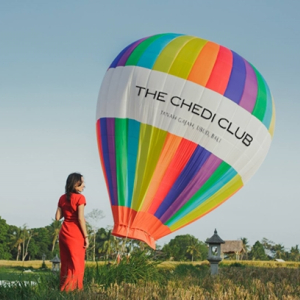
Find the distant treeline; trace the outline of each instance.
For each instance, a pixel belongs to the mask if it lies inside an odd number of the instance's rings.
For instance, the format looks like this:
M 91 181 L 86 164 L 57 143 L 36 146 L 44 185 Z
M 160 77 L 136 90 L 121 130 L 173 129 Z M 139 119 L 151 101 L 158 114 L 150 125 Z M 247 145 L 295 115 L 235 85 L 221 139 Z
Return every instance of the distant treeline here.
M 150 259 L 182 261 L 199 261 L 207 259 L 208 248 L 206 244 L 195 237 L 189 234 L 177 236 L 162 247 L 158 245 L 156 250 L 154 250 L 144 243 L 136 240 L 117 238 L 111 234 L 111 227 L 103 228 L 99 228 L 91 223 L 87 223 L 90 239 L 90 246 L 87 251 L 86 259 L 91 261 L 100 260 L 116 260 L 124 257 L 128 257 L 137 250 L 144 250 Z M 49 260 L 59 254 L 59 245 L 58 235 L 62 222 L 53 220 L 51 224 L 45 227 L 29 229 L 26 225 L 19 227 L 7 224 L 6 220 L 0 217 L 0 260 Z M 265 260 L 282 259 L 286 261 L 300 261 L 300 254 L 298 246 L 292 247 L 288 252 L 282 244 L 277 244 L 265 238 L 261 241 L 258 241 L 250 248 L 247 238 L 241 238 L 244 250 L 238 257 L 243 260 Z M 236 259 L 236 254 L 230 254 L 225 256 L 226 259 Z

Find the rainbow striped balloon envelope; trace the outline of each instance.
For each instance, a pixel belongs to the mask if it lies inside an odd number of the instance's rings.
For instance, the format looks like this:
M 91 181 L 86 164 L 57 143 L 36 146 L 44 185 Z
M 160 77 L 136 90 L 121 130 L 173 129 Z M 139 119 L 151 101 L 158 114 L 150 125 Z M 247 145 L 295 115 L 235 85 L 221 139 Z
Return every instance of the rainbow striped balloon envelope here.
M 107 71 L 102 83 L 98 98 L 96 124 L 99 153 L 109 195 L 114 221 L 113 235 L 141 240 L 154 248 L 156 240 L 181 228 L 202 217 L 220 205 L 241 188 L 252 176 L 262 163 L 269 149 L 274 131 L 275 117 L 275 109 L 273 100 L 266 82 L 256 68 L 235 52 L 213 42 L 193 36 L 169 33 L 156 35 L 141 39 L 127 46 L 114 60 Z

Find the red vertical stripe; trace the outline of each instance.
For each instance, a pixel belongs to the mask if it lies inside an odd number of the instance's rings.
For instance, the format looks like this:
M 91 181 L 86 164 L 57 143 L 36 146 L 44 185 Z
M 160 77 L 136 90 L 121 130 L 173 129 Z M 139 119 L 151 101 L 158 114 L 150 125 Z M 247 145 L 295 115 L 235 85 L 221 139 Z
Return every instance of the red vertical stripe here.
M 170 163 L 168 168 L 154 197 L 148 212 L 154 214 L 170 190 L 180 174 L 185 167 L 197 146 L 198 145 L 186 139 L 182 139 L 177 150 Z
M 105 180 L 108 193 L 109 193 L 109 188 L 107 176 L 106 174 L 104 161 L 103 154 L 101 138 L 100 120 L 99 118 L 96 123 L 96 131 L 98 147 L 99 155 Z
M 206 87 L 223 95 L 224 94 L 228 84 L 231 72 L 233 61 L 233 57 L 232 52 L 228 49 L 220 45 L 220 49 L 214 66 L 209 79 L 207 83 Z

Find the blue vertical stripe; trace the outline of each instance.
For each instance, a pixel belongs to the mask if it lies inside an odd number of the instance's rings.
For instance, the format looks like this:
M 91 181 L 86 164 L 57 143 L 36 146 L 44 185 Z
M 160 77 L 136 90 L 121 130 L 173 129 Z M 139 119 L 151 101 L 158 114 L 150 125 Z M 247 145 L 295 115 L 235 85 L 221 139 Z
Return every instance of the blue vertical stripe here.
M 128 198 L 126 202 L 126 206 L 130 208 L 131 206 L 133 191 L 135 178 L 136 170 L 136 162 L 138 154 L 139 137 L 140 127 L 140 122 L 130 119 L 128 119 L 128 152 L 127 150 L 128 155 L 127 160 L 128 158 Z
M 138 66 L 150 69 L 152 69 L 153 66 L 157 58 L 160 54 L 163 49 L 167 46 L 167 44 L 175 38 L 182 35 L 178 34 L 166 34 L 157 39 L 150 44 L 147 49 L 141 56 L 137 65 Z
M 190 200 L 194 201 L 192 205 L 190 205 L 188 201 L 180 210 L 180 214 L 179 212 L 176 218 L 172 218 L 164 223 L 164 225 L 169 226 L 171 226 L 191 212 L 198 207 L 217 192 L 220 189 L 230 181 L 237 175 L 237 172 L 232 168 L 230 168 L 226 173 L 222 175 L 223 176 L 216 181 L 215 181 L 213 186 L 203 194 L 195 201 L 192 196 Z M 199 191 L 200 193 L 201 189 L 201 187 Z
M 233 51 L 231 51 L 233 55 L 233 60 L 231 74 L 229 80 L 224 96 L 236 103 L 238 104 L 241 100 L 244 89 L 246 77 L 246 68 L 245 63 L 243 58 Z
M 187 185 L 198 172 L 207 159 L 211 153 L 202 147 L 198 145 L 190 159 L 175 182 L 167 195 L 155 213 L 156 218 L 161 218 L 161 217 L 180 194 L 184 190 Z

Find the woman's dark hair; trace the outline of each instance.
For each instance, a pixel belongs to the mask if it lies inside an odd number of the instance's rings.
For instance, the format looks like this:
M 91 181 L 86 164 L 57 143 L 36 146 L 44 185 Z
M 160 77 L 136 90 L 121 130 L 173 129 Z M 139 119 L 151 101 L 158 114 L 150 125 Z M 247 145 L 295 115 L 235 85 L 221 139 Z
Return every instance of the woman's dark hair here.
M 79 173 L 73 173 L 69 175 L 67 179 L 65 188 L 65 192 L 67 199 L 67 201 L 71 201 L 70 200 L 71 193 L 77 193 L 77 191 L 75 189 L 76 186 L 78 186 L 78 183 L 82 184 L 82 177 L 84 176 Z

